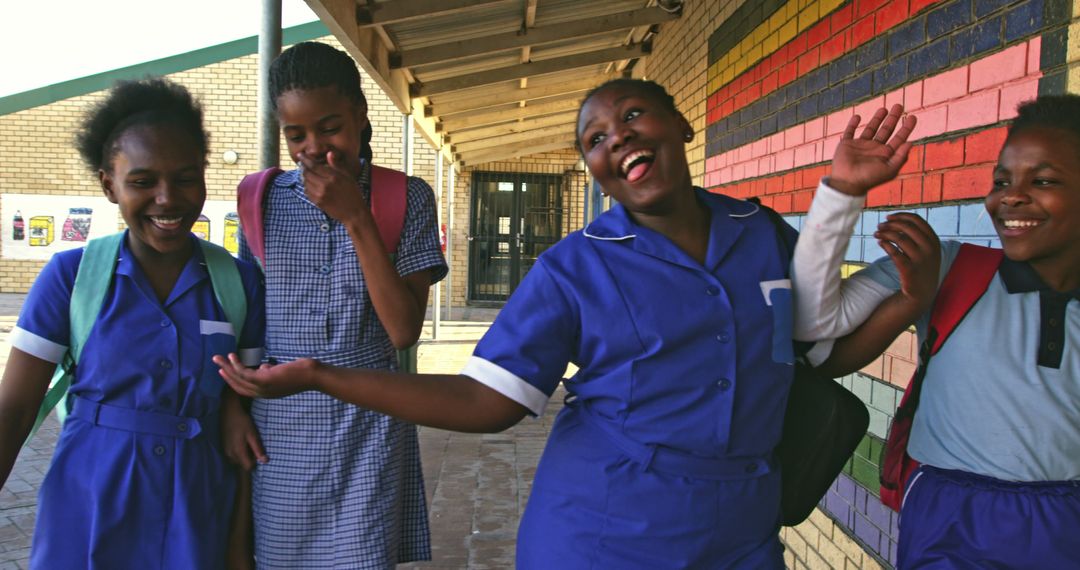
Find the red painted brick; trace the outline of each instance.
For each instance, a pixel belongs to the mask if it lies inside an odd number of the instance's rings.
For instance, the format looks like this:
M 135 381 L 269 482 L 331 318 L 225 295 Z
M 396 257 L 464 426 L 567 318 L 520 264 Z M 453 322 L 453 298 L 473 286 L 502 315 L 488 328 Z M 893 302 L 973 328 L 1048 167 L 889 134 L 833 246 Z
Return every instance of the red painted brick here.
M 856 16 L 860 18 L 867 15 L 888 3 L 889 0 L 856 0 Z
M 915 145 L 910 150 L 907 161 L 901 168 L 899 172 L 901 174 L 923 173 L 923 154 L 925 149 L 925 145 Z
M 809 49 L 806 53 L 799 57 L 798 62 L 798 73 L 800 77 L 817 68 L 819 64 L 819 47 L 814 47 Z
M 994 123 L 998 121 L 999 98 L 1000 92 L 995 89 L 983 91 L 965 98 L 950 102 L 948 108 L 947 130 L 954 131 L 972 128 Z
M 820 52 L 820 62 L 822 65 L 844 54 L 846 50 L 846 43 L 848 32 L 844 31 L 834 36 L 827 40 L 821 45 Z
M 825 117 L 819 117 L 809 121 L 804 124 L 804 135 L 807 142 L 821 139 L 824 135 L 824 129 Z
M 797 62 L 789 62 L 781 67 L 778 72 L 778 82 L 779 86 L 783 86 L 794 80 L 797 76 Z
M 913 113 L 917 118 L 917 124 L 913 133 L 913 140 L 921 139 L 936 136 L 946 132 L 946 126 L 948 115 L 948 111 L 947 106 L 943 105 L 928 109 L 921 109 Z
M 923 204 L 931 204 L 941 202 L 942 198 L 942 192 L 943 174 L 932 174 L 924 176 L 923 181 Z
M 797 172 L 789 172 L 784 174 L 782 178 L 781 187 L 782 191 L 786 192 L 794 190 L 796 186 L 796 182 L 798 174 Z
M 944 173 L 942 199 L 946 201 L 985 197 L 991 187 L 992 175 L 992 166 L 982 166 L 948 171 Z
M 913 15 L 924 9 L 926 7 L 935 4 L 940 0 L 910 0 L 909 10 L 909 14 Z
M 855 112 L 851 107 L 832 113 L 826 117 L 826 135 L 832 135 L 839 134 L 843 132 L 847 124 Z
M 777 153 L 776 152 L 774 167 L 776 171 L 782 171 L 794 168 L 794 149 L 784 149 Z
M 941 102 L 961 97 L 968 93 L 968 67 L 964 66 L 959 68 L 925 79 L 923 90 L 923 106 L 929 106 Z
M 734 103 L 733 99 L 729 97 L 722 103 L 721 108 L 721 113 L 723 116 L 727 116 L 731 114 L 734 110 Z
M 905 110 L 910 113 L 918 109 L 922 108 L 923 104 L 922 99 L 922 91 L 923 85 L 922 81 L 919 81 L 904 87 L 904 102 Z
M 811 190 L 805 190 L 794 193 L 792 199 L 792 211 L 795 212 L 802 213 L 807 212 L 811 204 L 815 192 Z
M 888 193 L 889 205 L 898 205 L 902 203 L 902 184 L 900 180 L 894 179 L 882 185 Z
M 761 86 L 762 94 L 765 95 L 774 92 L 778 85 L 778 71 L 772 71 L 761 80 Z
M 1007 128 L 999 127 L 984 130 L 967 136 L 965 142 L 965 165 L 971 165 L 985 163 L 995 163 L 1006 138 Z
M 901 179 L 901 199 L 900 203 L 903 205 L 911 205 L 920 204 L 922 200 L 922 178 L 918 176 Z
M 762 205 L 772 208 L 773 206 L 773 197 L 769 196 L 763 196 L 762 198 L 761 196 L 761 201 Z
M 883 375 L 883 369 L 885 356 L 883 355 L 877 358 L 869 364 L 859 371 L 870 376 L 881 379 Z
M 748 87 L 746 91 L 749 98 L 751 102 L 756 101 L 762 96 L 761 82 L 756 82 Z
M 848 48 L 850 50 L 860 46 L 874 37 L 875 33 L 873 16 L 871 15 L 855 22 L 851 29 L 851 41 Z
M 792 194 L 775 194 L 773 201 L 773 209 L 781 213 L 790 213 L 792 210 Z
M 998 86 L 1025 76 L 1027 61 L 1027 44 L 1020 44 L 971 63 L 970 70 L 969 91 L 973 92 L 992 87 Z
M 866 200 L 866 207 L 880 207 L 889 205 L 890 194 L 888 188 L 880 186 L 869 191 Z
M 853 3 L 846 3 L 846 4 L 832 13 L 829 17 L 831 21 L 831 28 L 834 30 L 840 30 L 849 26 L 852 21 L 852 13 Z
M 823 19 L 806 31 L 807 41 L 808 47 L 816 46 L 820 44 L 830 37 L 831 33 L 829 19 Z
M 891 0 L 875 13 L 875 28 L 878 35 L 883 34 L 903 21 L 907 18 L 909 5 L 908 0 Z
M 890 109 L 896 104 L 904 105 L 904 91 L 902 88 L 886 93 L 884 97 L 885 103 L 885 108 Z
M 807 44 L 807 39 L 805 34 L 797 34 L 792 40 L 787 43 L 787 59 L 794 59 L 805 53 L 808 47 Z
M 807 169 L 805 180 L 806 184 L 803 188 L 812 189 L 816 188 L 820 180 L 825 176 L 829 170 L 829 167 L 825 165 L 821 165 L 813 168 Z
M 925 145 L 924 156 L 924 168 L 926 172 L 954 167 L 962 165 L 964 161 L 964 142 L 962 138 L 958 138 L 952 140 L 936 142 Z

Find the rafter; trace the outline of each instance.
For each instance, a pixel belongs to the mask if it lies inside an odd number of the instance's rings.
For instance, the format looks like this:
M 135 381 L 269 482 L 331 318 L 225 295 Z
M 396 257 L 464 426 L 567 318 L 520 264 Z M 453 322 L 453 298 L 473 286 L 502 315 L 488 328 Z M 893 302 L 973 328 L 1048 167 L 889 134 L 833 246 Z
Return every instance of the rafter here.
M 678 18 L 679 14 L 672 14 L 657 8 L 647 8 L 599 17 L 593 17 L 580 20 L 533 28 L 522 31 L 501 33 L 482 38 L 450 42 L 418 49 L 405 51 L 392 61 L 393 67 L 410 67 L 537 45 L 585 36 L 610 32 L 633 27 L 652 25 Z
M 570 111 L 548 116 L 544 116 L 479 128 L 453 131 L 450 140 L 454 145 L 498 136 L 526 132 L 540 128 L 554 126 L 573 126 L 577 115 L 576 109 Z
M 610 79 L 617 77 L 614 73 L 607 75 L 598 75 L 594 78 L 590 78 L 564 82 L 552 85 L 530 87 L 522 90 L 513 85 L 498 93 L 489 93 L 472 97 L 446 101 L 434 100 L 431 106 L 431 114 L 446 117 L 459 113 L 511 103 L 567 94 L 584 92 Z
M 443 16 L 464 11 L 486 5 L 505 2 L 508 0 L 440 0 L 436 2 L 429 0 L 396 0 L 392 2 L 375 3 L 371 2 L 363 6 L 357 6 L 355 18 L 356 24 L 361 27 L 387 24 L 404 21 L 435 16 Z
M 576 111 L 580 103 L 577 98 L 566 98 L 535 104 L 531 104 L 521 107 L 471 115 L 456 119 L 452 118 L 443 120 L 439 126 L 439 131 L 456 131 L 505 122 L 567 111 Z
M 572 136 L 555 135 L 496 148 L 473 152 L 457 153 L 459 159 L 466 163 L 472 165 L 503 160 L 566 148 L 572 148 L 574 144 Z
M 551 136 L 560 136 L 574 141 L 574 127 L 572 122 L 558 125 L 497 136 L 493 136 L 461 143 L 452 143 L 456 152 L 470 152 L 482 149 L 499 147 L 507 145 L 541 139 Z

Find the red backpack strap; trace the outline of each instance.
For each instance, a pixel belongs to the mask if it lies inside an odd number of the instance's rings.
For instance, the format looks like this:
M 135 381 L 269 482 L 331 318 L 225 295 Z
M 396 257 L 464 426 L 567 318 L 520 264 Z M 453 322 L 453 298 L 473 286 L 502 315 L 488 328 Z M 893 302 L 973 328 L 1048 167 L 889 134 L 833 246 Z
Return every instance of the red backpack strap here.
M 963 243 L 935 298 L 926 338 L 920 351 L 919 367 L 906 388 L 889 430 L 880 464 L 881 478 L 880 498 L 883 504 L 899 512 L 908 480 L 919 464 L 906 453 L 914 415 L 919 403 L 922 385 L 930 357 L 938 352 L 945 341 L 986 291 L 1004 257 L 1002 250 Z
M 371 165 L 371 191 L 370 195 L 372 212 L 381 237 L 388 254 L 396 254 L 401 234 L 404 225 L 407 202 L 407 178 L 404 173 L 396 170 Z
M 265 249 L 263 207 L 267 189 L 272 182 L 282 171 L 275 166 L 264 170 L 246 175 L 239 184 L 237 190 L 237 211 L 240 222 L 240 226 L 249 248 L 261 267 L 265 267 Z

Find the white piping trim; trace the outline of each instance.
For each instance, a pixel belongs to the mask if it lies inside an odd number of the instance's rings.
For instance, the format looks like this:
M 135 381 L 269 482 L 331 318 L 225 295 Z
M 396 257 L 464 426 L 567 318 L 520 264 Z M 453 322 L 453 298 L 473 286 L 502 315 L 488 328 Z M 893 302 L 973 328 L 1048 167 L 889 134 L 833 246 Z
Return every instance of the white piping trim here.
M 754 210 L 750 212 L 743 214 L 729 214 L 729 217 L 736 218 L 742 218 L 750 216 L 757 213 L 761 209 L 758 205 L 752 202 L 745 202 L 754 206 Z
M 619 241 L 627 239 L 636 238 L 636 234 L 630 234 L 625 236 L 619 237 L 602 237 L 589 234 L 587 228 L 583 230 L 583 235 L 588 238 L 599 240 L 608 241 Z
M 469 358 L 461 372 L 461 374 L 469 377 L 494 390 L 527 408 L 538 417 L 542 415 L 548 401 L 550 397 L 518 376 L 496 364 L 474 355 Z
M 907 499 L 909 494 L 914 487 L 918 479 L 923 475 L 924 471 L 920 471 L 916 473 L 908 485 L 907 489 L 906 489 L 901 501 L 900 506 L 902 510 L 902 508 Z

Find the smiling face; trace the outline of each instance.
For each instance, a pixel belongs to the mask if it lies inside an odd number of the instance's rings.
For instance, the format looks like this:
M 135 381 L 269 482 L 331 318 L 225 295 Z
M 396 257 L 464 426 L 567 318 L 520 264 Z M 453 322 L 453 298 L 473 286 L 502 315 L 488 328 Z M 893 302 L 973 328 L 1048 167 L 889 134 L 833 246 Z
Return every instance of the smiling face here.
M 1080 265 L 1080 139 L 1066 130 L 1043 126 L 1031 126 L 1010 134 L 1001 152 L 994 173 L 993 189 L 985 200 L 986 209 L 992 218 L 1006 254 L 1010 259 L 1029 262 L 1051 286 L 1060 276 L 1072 274 Z
M 358 176 L 360 172 L 359 157 L 361 146 L 361 133 L 368 124 L 365 108 L 349 99 L 332 85 L 310 89 L 292 89 L 281 94 L 276 101 L 277 112 L 289 153 L 294 162 L 300 162 L 301 155 L 320 164 L 326 164 L 328 152 L 334 152 L 337 164 L 343 165 L 352 174 Z
M 129 230 L 129 243 L 137 258 L 144 260 L 156 255 L 187 254 L 190 250 L 190 230 L 200 214 L 206 197 L 204 152 L 193 136 L 179 126 L 167 124 L 134 125 L 122 133 L 116 141 L 116 152 L 109 169 L 99 171 L 99 178 L 107 198 L 117 204 Z
M 577 126 L 578 142 L 590 172 L 605 191 L 632 212 L 645 213 L 663 213 L 671 208 L 673 199 L 684 195 L 692 197 L 688 190 L 691 186 L 684 144 L 692 137 L 693 131 L 683 116 L 640 87 L 629 84 L 614 84 L 592 94 L 582 107 Z

